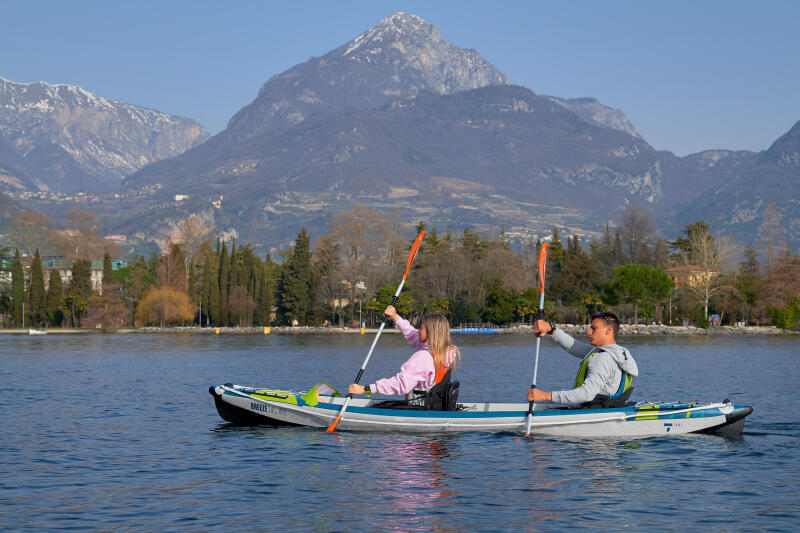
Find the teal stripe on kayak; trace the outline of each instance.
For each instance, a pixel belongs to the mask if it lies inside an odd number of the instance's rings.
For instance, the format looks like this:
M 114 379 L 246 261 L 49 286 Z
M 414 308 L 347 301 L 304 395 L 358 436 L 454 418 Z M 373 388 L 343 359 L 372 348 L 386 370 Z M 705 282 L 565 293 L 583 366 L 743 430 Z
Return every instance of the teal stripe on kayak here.
M 347 407 L 349 411 L 366 414 L 385 416 L 395 416 L 429 418 L 491 418 L 514 417 L 525 417 L 529 411 L 524 408 L 518 411 L 436 411 L 389 409 L 351 406 Z M 534 417 L 547 416 L 569 416 L 579 414 L 599 414 L 618 413 L 633 414 L 633 408 L 625 408 L 621 409 L 575 409 L 544 411 L 534 411 Z M 319 408 L 337 411 L 341 409 L 340 405 L 321 403 L 315 407 Z

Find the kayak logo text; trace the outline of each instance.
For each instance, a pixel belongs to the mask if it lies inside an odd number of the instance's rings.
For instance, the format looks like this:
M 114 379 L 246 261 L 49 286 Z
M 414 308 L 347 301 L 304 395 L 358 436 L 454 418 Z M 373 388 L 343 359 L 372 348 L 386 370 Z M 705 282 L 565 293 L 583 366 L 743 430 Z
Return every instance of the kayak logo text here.
M 286 408 L 280 408 L 269 405 L 259 404 L 260 403 L 251 402 L 251 410 L 261 411 L 273 414 L 282 415 L 286 414 Z

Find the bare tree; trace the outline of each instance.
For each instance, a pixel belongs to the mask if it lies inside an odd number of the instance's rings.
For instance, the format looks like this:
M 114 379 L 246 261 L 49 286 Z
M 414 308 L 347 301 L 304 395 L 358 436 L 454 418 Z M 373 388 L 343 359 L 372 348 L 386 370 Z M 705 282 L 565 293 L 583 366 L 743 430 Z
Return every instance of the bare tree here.
M 193 214 L 188 217 L 180 221 L 174 229 L 169 235 L 169 242 L 176 244 L 180 244 L 181 248 L 187 259 L 187 263 L 192 261 L 197 254 L 200 246 L 210 238 L 213 230 L 200 216 Z
M 711 298 L 716 294 L 729 288 L 725 283 L 725 277 L 721 275 L 730 268 L 730 263 L 734 255 L 734 247 L 728 238 L 716 238 L 710 235 L 708 226 L 704 224 L 696 224 L 690 227 L 688 239 L 690 245 L 690 252 L 681 256 L 681 261 L 687 269 L 687 279 L 681 284 L 681 288 L 695 305 L 702 305 L 704 310 L 704 316 L 708 317 L 708 305 Z
M 787 253 L 789 249 L 786 232 L 781 215 L 773 202 L 769 202 L 764 208 L 762 214 L 762 222 L 759 228 L 759 241 L 761 246 L 761 250 L 766 260 L 766 272 L 768 274 L 777 261 Z
M 373 294 L 376 288 L 388 280 L 390 274 L 387 262 L 393 239 L 391 228 L 388 218 L 385 214 L 369 208 L 359 203 L 355 203 L 353 209 L 335 214 L 331 219 L 329 233 L 331 241 L 338 251 L 341 261 L 337 267 L 350 307 L 351 316 L 355 311 L 356 300 L 366 294 Z
M 45 250 L 50 239 L 50 235 L 52 231 L 52 222 L 50 218 L 43 214 L 24 211 L 15 217 L 12 223 L 11 234 L 12 241 L 20 250 L 24 254 L 28 256 L 32 256 L 35 249 Z
M 70 259 L 87 258 L 100 258 L 107 252 L 113 257 L 120 257 L 120 247 L 115 243 L 105 239 L 98 234 L 102 226 L 101 222 L 95 214 L 88 210 L 73 208 L 66 213 L 65 218 L 68 228 L 62 231 L 54 231 L 52 239 L 56 247 L 62 255 Z
M 651 213 L 638 206 L 631 204 L 623 211 L 618 229 L 624 253 L 628 263 L 642 263 L 649 264 L 653 262 L 650 246 L 655 242 L 658 236 L 652 221 Z

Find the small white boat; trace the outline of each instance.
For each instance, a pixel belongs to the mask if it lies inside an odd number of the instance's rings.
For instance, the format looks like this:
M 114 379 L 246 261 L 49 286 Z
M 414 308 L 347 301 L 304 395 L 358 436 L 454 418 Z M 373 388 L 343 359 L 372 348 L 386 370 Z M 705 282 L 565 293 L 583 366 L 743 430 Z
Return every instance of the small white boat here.
M 606 437 L 635 438 L 688 433 L 711 433 L 725 435 L 741 434 L 746 416 L 752 412 L 752 407 L 735 405 L 727 400 L 716 403 L 629 402 L 624 408 L 588 409 L 549 403 L 535 403 L 532 426 L 532 435 L 566 437 Z M 398 406 L 399 402 L 353 398 L 344 416 L 337 426 L 337 431 L 382 431 L 428 433 L 442 433 L 474 431 L 525 433 L 529 403 L 460 403 L 458 411 L 429 411 Z M 245 425 L 262 424 L 327 428 L 338 414 L 345 399 L 326 384 L 319 384 L 307 392 L 298 392 L 225 384 L 209 388 L 220 416 L 231 423 Z
M 47 331 L 43 330 L 34 329 L 30 328 L 32 329 L 28 329 L 28 335 L 47 335 Z

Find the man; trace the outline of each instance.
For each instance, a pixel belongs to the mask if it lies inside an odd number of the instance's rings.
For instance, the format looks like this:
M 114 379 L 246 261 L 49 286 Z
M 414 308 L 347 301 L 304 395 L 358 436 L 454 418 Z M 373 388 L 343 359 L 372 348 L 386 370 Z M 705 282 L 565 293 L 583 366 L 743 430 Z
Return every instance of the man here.
M 601 312 L 592 316 L 588 334 L 591 346 L 580 342 L 561 330 L 557 329 L 553 323 L 538 319 L 534 325 L 534 333 L 552 335 L 553 339 L 563 348 L 571 354 L 582 359 L 573 389 L 559 391 L 547 392 L 537 389 L 530 389 L 527 395 L 528 401 L 542 402 L 547 401 L 572 404 L 589 403 L 593 406 L 610 407 L 625 400 L 630 393 L 632 378 L 638 375 L 637 365 L 629 351 L 615 342 L 619 331 L 619 320 L 614 314 Z

